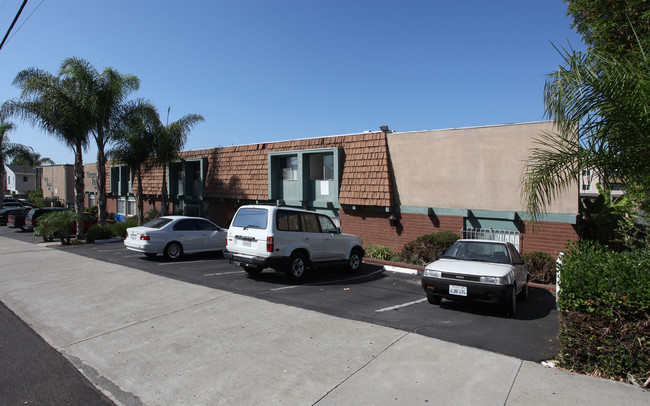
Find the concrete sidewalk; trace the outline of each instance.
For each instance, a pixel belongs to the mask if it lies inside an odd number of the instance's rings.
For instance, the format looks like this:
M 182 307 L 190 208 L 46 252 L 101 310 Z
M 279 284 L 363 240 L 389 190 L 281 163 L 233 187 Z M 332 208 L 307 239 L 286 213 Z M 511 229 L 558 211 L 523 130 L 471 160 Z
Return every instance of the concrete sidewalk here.
M 517 405 L 546 404 L 579 405 L 650 405 L 650 394 L 634 386 L 566 372 L 505 356 L 376 325 L 345 319 L 173 280 L 132 269 L 82 257 L 59 250 L 0 237 L 0 299 L 49 343 L 66 357 L 101 390 L 120 405 L 210 405 L 223 404 L 350 405 L 357 404 L 380 405 L 444 404 L 449 405 Z

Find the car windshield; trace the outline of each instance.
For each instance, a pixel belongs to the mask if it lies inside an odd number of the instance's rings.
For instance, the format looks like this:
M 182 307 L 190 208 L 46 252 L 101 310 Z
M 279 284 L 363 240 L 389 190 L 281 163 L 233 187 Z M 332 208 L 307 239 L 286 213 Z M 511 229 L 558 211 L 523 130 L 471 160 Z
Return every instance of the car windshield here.
M 241 208 L 237 213 L 235 218 L 232 223 L 232 226 L 246 228 L 250 228 L 265 229 L 267 225 L 267 210 L 258 208 Z
M 498 263 L 511 263 L 506 244 L 477 241 L 458 241 L 452 245 L 443 256 L 443 258 L 449 258 L 465 260 Z
M 159 229 L 163 227 L 167 224 L 171 222 L 173 220 L 166 218 L 159 218 L 151 221 L 143 225 L 143 227 L 158 229 Z

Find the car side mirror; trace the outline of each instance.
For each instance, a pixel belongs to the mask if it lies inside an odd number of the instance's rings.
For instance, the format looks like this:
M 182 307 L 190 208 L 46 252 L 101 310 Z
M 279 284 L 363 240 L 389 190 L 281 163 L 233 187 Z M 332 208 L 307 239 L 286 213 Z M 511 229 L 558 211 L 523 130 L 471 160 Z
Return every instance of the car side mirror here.
M 341 234 L 342 232 L 340 227 L 337 227 L 337 234 Z
M 522 259 L 516 259 L 514 260 L 513 261 L 513 265 L 524 265 L 525 263 L 526 262 Z

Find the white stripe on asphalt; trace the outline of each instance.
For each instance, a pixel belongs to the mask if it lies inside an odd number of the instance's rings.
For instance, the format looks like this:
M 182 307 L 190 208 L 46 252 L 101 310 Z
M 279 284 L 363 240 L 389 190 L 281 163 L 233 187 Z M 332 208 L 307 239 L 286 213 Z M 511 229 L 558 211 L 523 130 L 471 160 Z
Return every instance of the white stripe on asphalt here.
M 376 271 L 369 274 L 362 275 L 335 281 L 327 281 L 315 283 L 300 285 L 287 286 L 278 288 L 270 289 L 270 291 L 276 291 L 296 288 L 304 286 L 315 286 L 328 284 L 332 284 L 344 282 L 365 278 L 379 273 L 383 273 L 385 271 L 383 269 Z
M 425 298 L 399 305 L 388 307 L 381 309 L 376 310 L 376 312 L 382 312 L 394 310 L 409 306 L 416 304 L 421 303 L 427 300 L 426 298 Z
M 226 272 L 216 273 L 208 274 L 204 274 L 204 276 L 218 276 L 222 275 L 237 274 L 244 272 L 242 271 L 234 271 L 232 272 Z

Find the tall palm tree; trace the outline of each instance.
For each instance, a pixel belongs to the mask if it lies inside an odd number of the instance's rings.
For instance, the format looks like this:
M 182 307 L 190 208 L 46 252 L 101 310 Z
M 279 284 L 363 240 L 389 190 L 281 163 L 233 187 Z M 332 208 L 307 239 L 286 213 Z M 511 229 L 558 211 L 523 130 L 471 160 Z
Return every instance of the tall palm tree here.
M 547 80 L 544 93 L 547 116 L 554 121 L 557 133 L 542 134 L 537 140 L 537 146 L 528 156 L 522 180 L 522 197 L 533 221 L 542 213 L 558 194 L 565 192 L 576 182 L 582 169 L 593 169 L 638 190 L 647 199 L 650 195 L 650 159 L 650 110 L 650 64 L 646 58 L 639 59 L 620 60 L 601 54 L 563 51 L 563 55 L 566 65 L 551 74 Z
M 83 95 L 82 109 L 84 116 L 88 121 L 91 133 L 97 146 L 97 169 L 98 173 L 97 184 L 99 193 L 98 198 L 99 219 L 101 224 L 105 224 L 107 218 L 106 201 L 106 148 L 114 139 L 114 128 L 118 127 L 125 113 L 125 104 L 128 96 L 139 88 L 140 81 L 136 76 L 128 74 L 121 74 L 112 68 L 105 68 L 100 74 L 88 61 L 78 58 L 69 58 L 63 61 L 60 71 L 60 77 L 64 80 L 74 80 Z
M 3 112 L 20 117 L 47 132 L 73 150 L 74 154 L 75 200 L 75 210 L 78 216 L 82 215 L 84 207 L 84 186 L 83 151 L 88 147 L 90 126 L 83 108 L 84 95 L 77 82 L 69 78 L 62 78 L 35 68 L 31 68 L 19 72 L 13 83 L 21 89 L 21 95 L 19 99 L 5 102 L 2 107 Z M 78 235 L 83 238 L 84 232 L 82 222 L 78 222 Z
M 35 152 L 32 147 L 29 147 L 30 151 L 26 155 L 22 156 L 18 156 L 13 159 L 11 163 L 13 165 L 19 165 L 31 167 L 33 168 L 44 165 L 54 165 L 55 163 L 52 159 L 48 157 L 44 157 L 39 153 Z
M 136 194 L 138 219 L 139 224 L 144 224 L 142 174 L 152 168 L 155 163 L 153 159 L 155 150 L 156 135 L 161 132 L 161 124 L 155 107 L 148 101 L 139 100 L 128 104 L 126 109 L 128 112 L 118 127 L 114 128 L 114 147 L 106 153 L 110 159 L 127 165 L 135 175 L 137 182 L 137 190 Z
M 0 209 L 2 209 L 4 204 L 4 197 L 5 191 L 4 186 L 6 177 L 5 164 L 7 159 L 19 155 L 23 154 L 28 150 L 24 145 L 18 144 L 10 143 L 8 136 L 9 132 L 14 130 L 15 126 L 13 123 L 0 120 Z
M 177 159 L 184 146 L 192 127 L 205 119 L 200 114 L 189 114 L 176 121 L 161 127 L 161 131 L 157 137 L 156 150 L 156 161 L 158 165 L 162 167 L 163 172 L 162 189 L 162 200 L 161 215 L 168 215 L 167 200 L 167 169 L 170 163 Z

